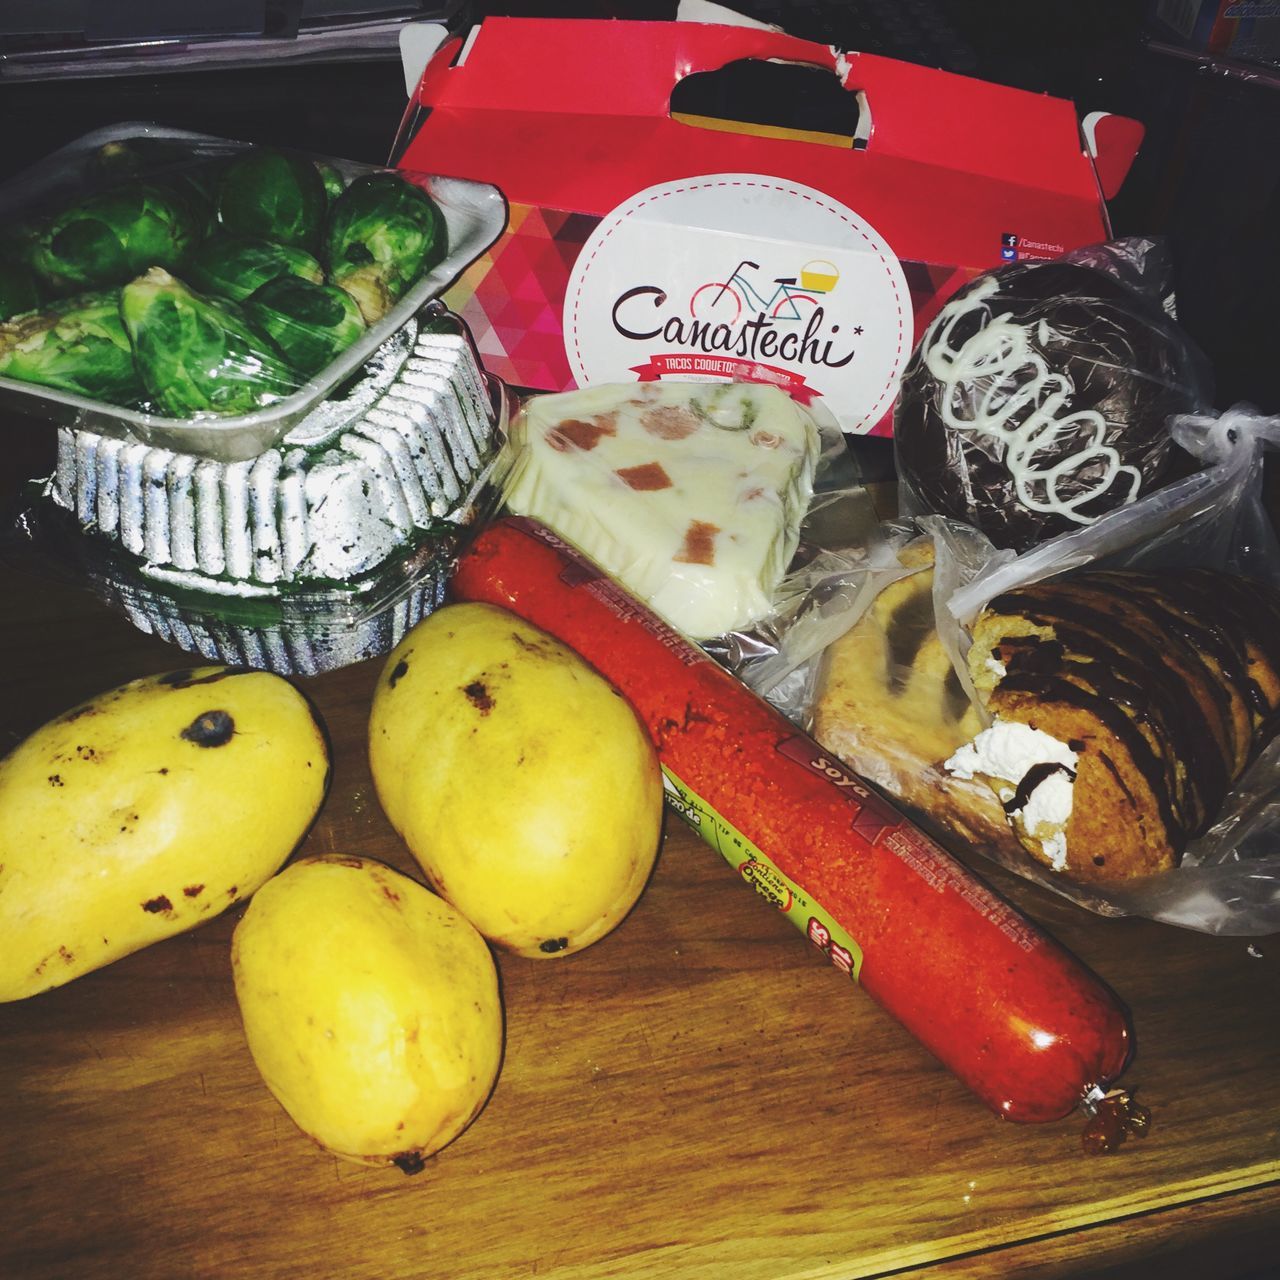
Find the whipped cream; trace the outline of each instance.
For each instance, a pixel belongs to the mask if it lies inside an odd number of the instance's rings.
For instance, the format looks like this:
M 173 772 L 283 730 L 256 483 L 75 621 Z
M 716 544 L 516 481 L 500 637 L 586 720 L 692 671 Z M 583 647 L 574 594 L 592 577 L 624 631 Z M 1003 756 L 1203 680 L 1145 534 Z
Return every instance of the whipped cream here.
M 1078 754 L 1051 735 L 1027 725 L 997 718 L 992 725 L 960 748 L 943 764 L 947 771 L 961 779 L 984 778 L 993 784 L 1011 819 L 1015 819 L 1027 836 L 1038 843 L 1054 870 L 1064 870 L 1067 859 L 1065 828 L 1071 814 Z M 1036 769 L 1042 774 L 1015 808 L 1010 808 L 1022 790 L 1022 782 Z

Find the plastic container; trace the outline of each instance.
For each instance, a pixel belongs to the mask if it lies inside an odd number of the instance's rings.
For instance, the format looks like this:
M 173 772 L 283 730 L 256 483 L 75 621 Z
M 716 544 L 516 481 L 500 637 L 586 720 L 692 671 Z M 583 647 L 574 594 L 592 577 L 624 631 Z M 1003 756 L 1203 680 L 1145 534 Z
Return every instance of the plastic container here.
M 447 254 L 415 280 L 384 314 L 369 323 L 360 336 L 317 372 L 276 382 L 279 397 L 252 410 L 222 415 L 202 412 L 184 418 L 115 404 L 81 394 L 0 375 L 0 404 L 66 426 L 231 463 L 255 457 L 278 444 L 291 429 L 352 378 L 382 345 L 495 241 L 505 225 L 506 205 L 498 189 L 485 184 L 370 166 L 320 156 L 280 153 L 318 163 L 346 186 L 356 179 L 381 172 L 396 173 L 427 192 L 442 213 L 447 236 Z M 259 149 L 246 143 L 149 124 L 129 122 L 88 133 L 0 187 L 0 234 L 45 216 L 71 202 L 127 179 L 167 181 L 191 173 L 196 165 L 226 161 Z M 168 273 L 180 280 L 184 263 L 178 262 Z
M 468 528 L 493 514 L 498 504 L 510 399 L 505 387 L 484 373 L 464 325 L 436 301 L 387 340 L 343 393 L 319 405 L 273 447 L 252 459 L 227 462 L 72 428 L 59 429 L 57 468 L 15 521 L 14 532 L 57 571 L 71 574 L 140 629 L 208 659 L 292 674 L 312 674 L 383 654 L 441 601 L 455 555 Z

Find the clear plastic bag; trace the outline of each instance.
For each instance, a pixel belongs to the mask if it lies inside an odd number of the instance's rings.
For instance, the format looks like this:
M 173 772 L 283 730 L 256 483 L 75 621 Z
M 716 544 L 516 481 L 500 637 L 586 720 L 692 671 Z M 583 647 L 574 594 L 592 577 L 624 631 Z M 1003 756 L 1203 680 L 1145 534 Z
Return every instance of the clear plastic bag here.
M 496 239 L 506 221 L 503 197 L 490 187 L 140 124 L 96 130 L 0 187 L 0 396 L 16 408 L 57 422 L 231 462 L 265 451 L 364 364 L 382 344 Z
M 1230 572 L 1280 588 L 1280 545 L 1263 505 L 1263 455 L 1267 448 L 1280 447 L 1280 420 L 1240 405 L 1220 415 L 1184 415 L 1170 422 L 1171 436 L 1204 464 L 1203 469 L 1097 521 L 1089 528 L 1053 539 L 1017 556 L 1000 552 L 934 516 L 921 521 L 934 538 L 936 556 L 935 601 L 939 629 L 961 672 L 967 650 L 967 628 L 993 596 L 1083 566 L 1171 571 L 1194 567 Z M 1228 797 L 1213 825 L 1189 844 L 1177 869 L 1138 880 L 1086 890 L 1044 873 L 1026 859 L 1011 860 L 1010 868 L 1101 914 L 1144 916 L 1208 933 L 1263 935 L 1280 931 L 1280 748 L 1274 739 L 1258 756 Z
M 982 714 L 967 674 L 968 627 L 988 601 L 1001 592 L 1084 566 L 1169 570 L 1201 566 L 1234 573 L 1280 587 L 1280 547 L 1263 504 L 1263 453 L 1280 445 L 1280 420 L 1241 405 L 1222 414 L 1181 415 L 1168 424 L 1172 438 L 1202 465 L 1198 471 L 1102 517 L 1086 528 L 1053 538 L 1021 554 L 996 547 L 972 526 L 940 516 L 909 517 L 881 525 L 855 566 L 806 582 L 803 571 L 792 585 L 804 599 L 774 622 L 774 652 L 739 664 L 739 674 L 799 724 L 809 729 L 831 637 L 850 631 L 889 586 L 922 570 L 910 553 L 923 542 L 932 543 L 932 621 L 976 720 Z M 944 843 L 961 841 L 1010 870 L 1102 916 L 1136 915 L 1215 935 L 1260 936 L 1280 931 L 1280 738 L 1263 750 L 1234 788 L 1212 826 L 1189 845 L 1177 869 L 1123 884 L 1083 888 L 1051 873 L 997 833 L 947 826 L 946 798 L 939 790 L 936 831 Z M 868 763 L 875 764 L 876 743 L 868 743 Z M 946 780 L 938 772 L 931 782 L 940 787 Z M 905 679 L 904 671 L 890 672 L 889 679 Z
M 1134 501 L 1167 481 L 1177 461 L 1166 425 L 1170 416 L 1203 408 L 1208 379 L 1203 358 L 1173 321 L 1169 263 L 1161 241 L 1135 237 L 1081 248 L 1050 261 L 1013 262 L 975 278 L 950 298 L 925 332 L 905 370 L 895 412 L 894 442 L 902 512 L 943 514 L 977 527 L 998 546 L 1020 550 L 1075 529 L 1086 528 L 1106 512 Z

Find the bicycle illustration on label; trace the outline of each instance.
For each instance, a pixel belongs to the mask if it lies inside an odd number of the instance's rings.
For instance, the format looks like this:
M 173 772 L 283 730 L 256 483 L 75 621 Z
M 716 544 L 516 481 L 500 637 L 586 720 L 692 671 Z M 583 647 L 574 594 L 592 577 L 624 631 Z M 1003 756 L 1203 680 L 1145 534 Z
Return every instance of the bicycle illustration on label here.
M 834 291 L 840 275 L 832 263 L 820 260 L 807 262 L 797 276 L 774 278 L 774 290 L 766 297 L 743 272 L 762 270 L 759 263 L 743 259 L 724 282 L 708 282 L 696 288 L 690 300 L 690 315 L 696 319 L 733 325 L 740 319 L 747 303 L 753 311 L 779 321 L 804 321 L 821 305 L 819 297 Z

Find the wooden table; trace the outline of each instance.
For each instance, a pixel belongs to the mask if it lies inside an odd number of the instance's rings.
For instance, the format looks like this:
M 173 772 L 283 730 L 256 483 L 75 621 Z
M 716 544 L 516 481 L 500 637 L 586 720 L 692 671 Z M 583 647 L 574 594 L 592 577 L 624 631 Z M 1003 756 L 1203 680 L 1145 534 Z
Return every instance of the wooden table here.
M 229 939 L 239 911 L 29 1001 L 0 1007 L 0 1277 L 20 1280 L 430 1278 L 434 1280 L 657 1280 L 813 1280 L 900 1274 L 959 1277 L 1276 1275 L 1280 1237 L 1280 940 L 1216 939 L 1142 921 L 1102 921 L 988 866 L 988 877 L 1111 982 L 1131 1006 L 1139 1051 L 1126 1079 L 1155 1116 L 1149 1136 L 1108 1157 L 1082 1154 L 1082 1119 L 1022 1128 L 994 1118 L 676 821 L 669 819 L 658 871 L 636 910 L 615 933 L 581 955 L 549 961 L 500 958 L 507 1022 L 506 1060 L 495 1092 L 478 1122 L 415 1177 L 338 1162 L 304 1139 L 265 1089 L 246 1050 L 230 979 Z M 76 585 L 36 574 L 34 563 L 8 546 L 0 557 L 0 751 L 75 702 L 127 679 L 188 664 L 181 652 L 137 632 Z M 352 851 L 412 869 L 375 799 L 363 745 L 376 661 L 300 681 L 318 704 L 334 740 L 334 786 L 304 852 Z M 49 468 L 51 429 L 5 423 L 7 480 Z

